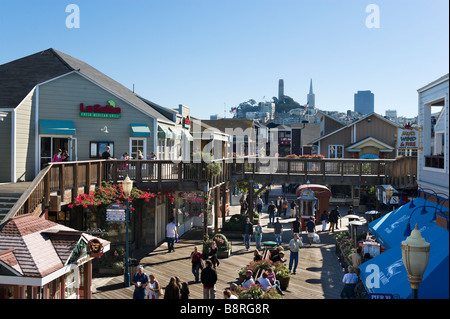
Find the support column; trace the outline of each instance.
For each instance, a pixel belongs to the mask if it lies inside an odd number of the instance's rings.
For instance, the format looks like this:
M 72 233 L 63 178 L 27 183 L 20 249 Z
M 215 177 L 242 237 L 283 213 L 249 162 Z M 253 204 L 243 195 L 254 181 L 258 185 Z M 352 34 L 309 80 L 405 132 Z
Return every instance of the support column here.
M 217 234 L 218 232 L 218 217 L 220 210 L 219 208 L 220 204 L 220 187 L 216 187 L 214 190 L 214 233 Z
M 249 217 L 251 222 L 253 223 L 253 213 L 254 207 L 253 203 L 254 197 L 254 190 L 253 185 L 254 187 L 254 181 L 252 180 L 250 181 L 249 182 L 249 192 L 247 200 L 248 200 L 248 217 Z
M 228 182 L 227 182 L 223 184 L 222 189 L 222 229 L 225 224 L 226 220 L 226 210 L 227 198 Z

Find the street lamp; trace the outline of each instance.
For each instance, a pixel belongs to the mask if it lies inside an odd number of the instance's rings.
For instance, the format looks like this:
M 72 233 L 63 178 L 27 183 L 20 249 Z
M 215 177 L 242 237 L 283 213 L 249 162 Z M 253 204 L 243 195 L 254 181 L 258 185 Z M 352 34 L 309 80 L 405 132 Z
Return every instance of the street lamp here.
M 420 232 L 418 229 L 416 223 L 415 229 L 411 233 L 411 234 L 406 240 L 402 242 L 401 246 L 403 263 L 407 271 L 408 275 L 408 281 L 410 282 L 412 291 L 411 295 L 411 299 L 418 299 L 418 291 L 419 285 L 422 281 L 423 275 L 427 266 L 429 257 L 430 248 L 430 244 L 422 237 Z
M 125 179 L 122 183 L 123 192 L 126 197 L 126 247 L 125 266 L 124 283 L 125 287 L 129 287 L 130 285 L 129 261 L 129 222 L 130 218 L 129 199 L 133 185 L 133 181 L 130 179 L 128 175 L 127 175 Z

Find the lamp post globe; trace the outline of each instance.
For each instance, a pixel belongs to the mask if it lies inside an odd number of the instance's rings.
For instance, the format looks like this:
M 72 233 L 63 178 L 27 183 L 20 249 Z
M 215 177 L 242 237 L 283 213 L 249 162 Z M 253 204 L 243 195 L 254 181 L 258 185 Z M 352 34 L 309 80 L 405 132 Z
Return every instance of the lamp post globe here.
M 133 185 L 133 181 L 130 179 L 128 175 L 127 175 L 125 179 L 122 183 L 123 193 L 125 194 L 126 198 L 126 247 L 125 266 L 124 283 L 125 287 L 129 287 L 130 285 L 129 261 L 129 222 L 130 218 L 129 199 Z
M 419 285 L 422 281 L 423 275 L 427 266 L 428 262 L 430 249 L 430 245 L 422 236 L 416 224 L 415 228 L 407 239 L 401 243 L 402 257 L 403 263 L 407 271 L 408 275 L 408 281 L 410 282 L 412 291 L 411 298 L 416 300 L 418 297 L 418 291 Z

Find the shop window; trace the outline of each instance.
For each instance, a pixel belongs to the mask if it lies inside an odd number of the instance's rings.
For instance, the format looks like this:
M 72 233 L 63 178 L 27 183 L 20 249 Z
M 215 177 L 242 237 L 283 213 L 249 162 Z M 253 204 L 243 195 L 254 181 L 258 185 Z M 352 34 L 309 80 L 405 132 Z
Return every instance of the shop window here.
M 114 157 L 114 142 L 90 142 L 90 148 L 89 155 L 90 153 L 90 158 L 102 158 L 102 153 L 106 151 L 106 147 L 108 146 L 110 147 L 110 151 L 111 157 Z
M 130 155 L 133 159 L 137 159 L 137 151 L 140 150 L 145 159 L 147 158 L 146 146 L 146 139 L 144 138 L 131 138 L 130 141 Z
M 343 158 L 343 154 L 344 146 L 342 145 L 329 145 L 329 153 L 328 157 L 331 158 Z
M 76 286 L 77 280 L 77 272 L 74 270 L 72 270 L 72 271 L 65 275 L 65 299 L 72 299 L 76 298 L 76 292 L 77 284 Z

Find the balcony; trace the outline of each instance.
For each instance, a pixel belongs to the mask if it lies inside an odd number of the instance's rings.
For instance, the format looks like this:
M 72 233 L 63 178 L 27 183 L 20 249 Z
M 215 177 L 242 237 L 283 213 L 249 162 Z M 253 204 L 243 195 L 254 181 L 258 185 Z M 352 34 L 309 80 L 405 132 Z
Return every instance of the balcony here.
M 441 155 L 425 155 L 425 167 L 435 168 L 444 169 L 444 165 L 445 157 Z

